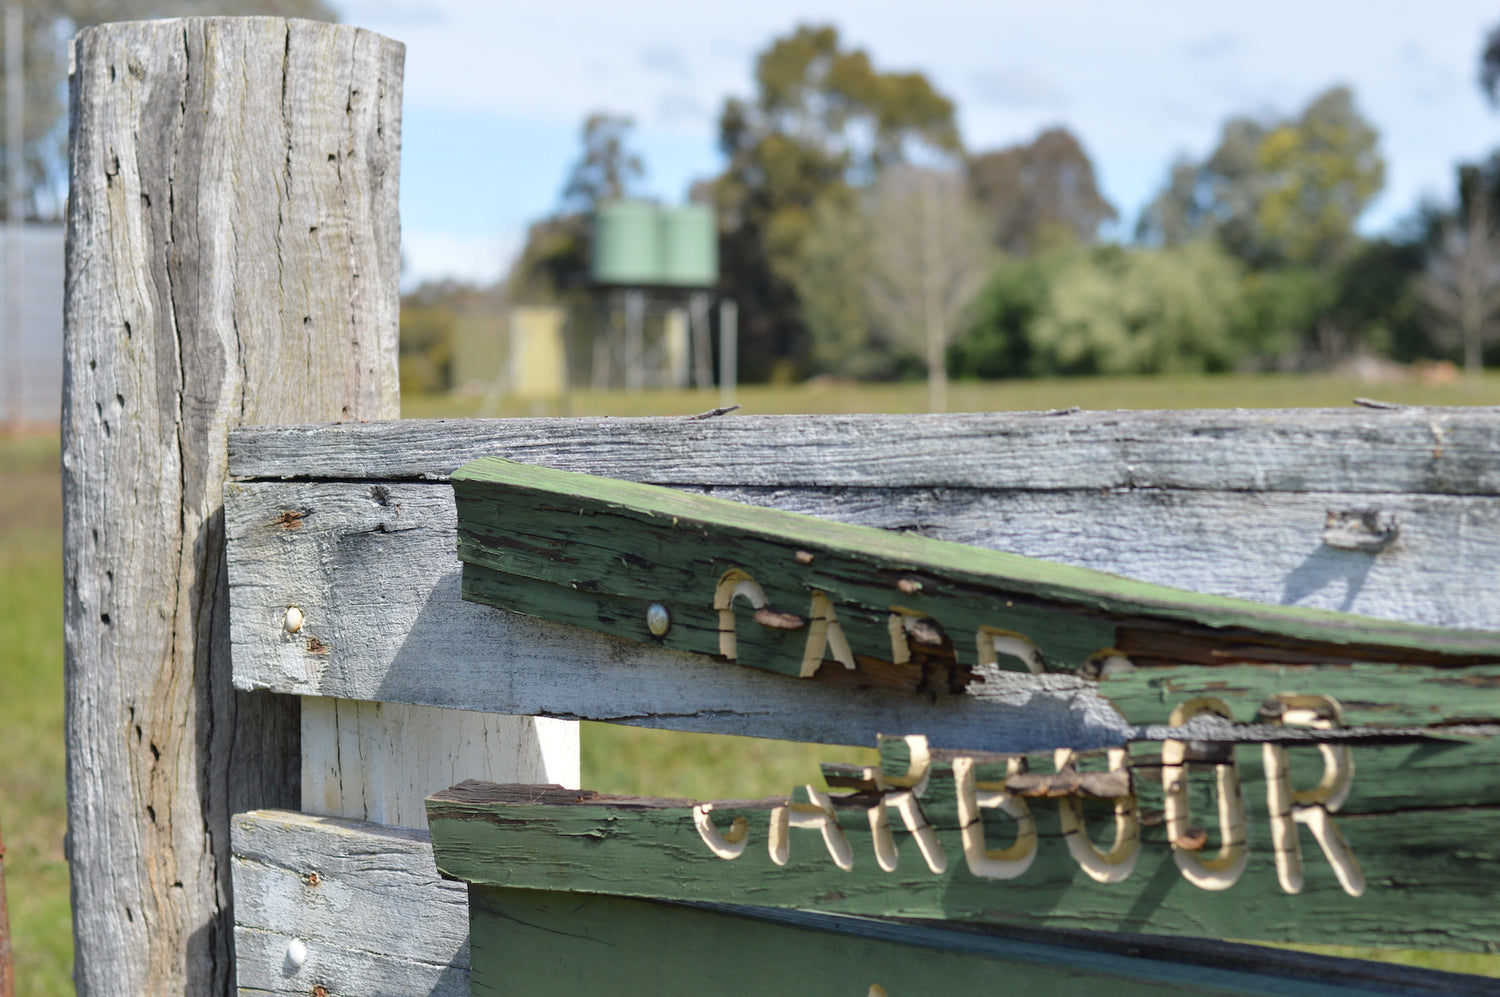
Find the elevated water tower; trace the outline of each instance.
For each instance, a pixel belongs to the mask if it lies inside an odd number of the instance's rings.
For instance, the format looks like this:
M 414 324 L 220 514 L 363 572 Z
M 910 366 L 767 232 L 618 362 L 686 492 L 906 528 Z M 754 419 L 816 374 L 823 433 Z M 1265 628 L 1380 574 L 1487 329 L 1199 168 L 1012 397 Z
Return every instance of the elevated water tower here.
M 605 294 L 610 307 L 605 336 L 595 342 L 594 385 L 604 387 L 617 369 L 626 388 L 635 391 L 653 382 L 661 386 L 685 387 L 689 381 L 701 388 L 712 387 L 709 309 L 719 274 L 716 218 L 710 207 L 694 204 L 668 208 L 643 201 L 616 201 L 599 205 L 594 218 L 592 280 Z M 729 317 L 721 307 L 721 319 Z

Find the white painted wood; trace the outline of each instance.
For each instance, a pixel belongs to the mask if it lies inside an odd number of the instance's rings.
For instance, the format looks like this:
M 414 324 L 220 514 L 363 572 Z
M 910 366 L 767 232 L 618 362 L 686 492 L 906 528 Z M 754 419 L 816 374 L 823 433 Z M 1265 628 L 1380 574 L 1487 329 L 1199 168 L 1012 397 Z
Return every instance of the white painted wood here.
M 658 484 L 691 485 L 869 487 L 907 486 L 1026 490 L 1136 488 L 1422 494 L 1500 494 L 1500 410 L 1473 408 L 1347 409 L 1322 410 L 1226 410 L 1153 412 L 1007 413 L 919 416 L 733 416 L 708 418 L 410 421 L 386 424 L 244 429 L 231 438 L 231 473 L 242 479 L 441 479 L 468 459 L 488 455 Z
M 579 785 L 578 737 L 573 722 L 525 716 L 507 716 L 425 706 L 312 697 L 302 699 L 302 811 L 311 814 L 348 817 L 409 828 L 426 828 L 425 796 L 468 779 L 502 783 L 553 783 L 575 788 Z
M 235 809 L 296 803 L 296 703 L 235 693 L 230 680 L 221 508 L 227 433 L 241 422 L 391 418 L 397 414 L 396 311 L 399 253 L 395 219 L 402 46 L 348 26 L 259 18 L 166 20 L 115 24 L 85 30 L 75 39 L 65 313 L 63 449 L 69 832 L 77 987 L 80 994 L 226 993 L 234 980 L 229 913 L 229 816 Z
M 268 809 L 234 816 L 232 823 L 233 881 L 235 898 L 239 993 L 307 996 L 320 984 L 330 994 L 425 994 L 464 997 L 469 993 L 469 960 L 466 886 L 439 878 L 426 832 Z

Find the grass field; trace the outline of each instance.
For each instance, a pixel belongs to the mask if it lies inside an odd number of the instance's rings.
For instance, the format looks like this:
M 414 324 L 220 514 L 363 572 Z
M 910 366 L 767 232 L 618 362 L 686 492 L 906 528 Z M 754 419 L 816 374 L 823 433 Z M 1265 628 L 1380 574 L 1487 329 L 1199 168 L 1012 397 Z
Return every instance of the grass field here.
M 1413 380 L 1376 386 L 1328 376 L 1243 375 L 1154 378 L 1042 379 L 996 382 L 963 382 L 950 385 L 949 410 L 955 412 L 1006 411 L 1042 411 L 1076 406 L 1086 409 L 1345 407 L 1357 396 L 1404 404 L 1429 405 L 1500 405 L 1500 372 L 1494 372 L 1475 386 L 1462 381 L 1428 388 Z M 577 392 L 560 402 L 541 404 L 519 400 L 489 401 L 479 396 L 406 396 L 401 412 L 405 418 L 554 415 L 623 416 L 694 414 L 720 406 L 718 391 Z M 926 411 L 926 386 L 922 383 L 855 385 L 827 380 L 792 386 L 744 386 L 735 395 L 743 414 L 909 413 Z
M 51 997 L 70 993 L 71 943 L 66 865 L 63 858 L 64 810 L 61 523 L 56 436 L 0 438 L 0 708 L 0 828 L 8 849 L 5 866 L 17 971 L 17 994 Z M 1413 382 L 1375 386 L 1334 379 L 1280 377 L 1060 380 L 953 385 L 950 408 L 954 411 L 1147 408 L 1342 406 L 1361 395 L 1411 405 L 1500 405 L 1500 375 L 1478 384 L 1425 388 Z M 696 797 L 742 797 L 786 793 L 794 784 L 815 779 L 818 762 L 868 757 L 858 751 L 743 739 L 718 738 L 587 724 L 582 735 L 584 785 L 598 790 Z M 576 393 L 565 404 L 540 409 L 526 402 L 485 406 L 483 398 L 445 396 L 411 396 L 402 403 L 405 417 L 465 417 L 475 415 L 578 415 L 621 416 L 691 414 L 719 406 L 717 392 Z M 787 387 L 744 387 L 737 395 L 745 413 L 915 412 L 925 406 L 925 387 L 919 384 L 860 386 L 824 383 Z M 1500 957 L 1340 950 L 1345 954 L 1381 957 L 1459 971 L 1500 975 Z
M 65 793 L 63 727 L 61 511 L 56 436 L 0 440 L 0 654 L 0 829 L 6 845 L 5 866 L 18 994 L 54 995 L 72 993 L 70 974 L 72 948 L 67 871 L 63 851 Z

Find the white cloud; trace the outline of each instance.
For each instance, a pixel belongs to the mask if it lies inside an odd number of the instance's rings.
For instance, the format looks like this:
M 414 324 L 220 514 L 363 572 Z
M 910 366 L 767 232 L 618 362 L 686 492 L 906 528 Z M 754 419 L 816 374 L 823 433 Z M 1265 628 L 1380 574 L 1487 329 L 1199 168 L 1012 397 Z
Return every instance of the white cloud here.
M 978 100 L 998 105 L 1027 108 L 1061 108 L 1066 102 L 1066 94 L 1062 87 L 1049 77 L 1023 66 L 1013 66 L 978 72 L 971 79 L 971 90 Z
M 451 279 L 482 285 L 495 283 L 504 276 L 520 246 L 520 238 L 516 233 L 493 237 L 483 236 L 463 236 L 431 231 L 420 232 L 404 231 L 402 235 L 403 289 L 408 290 L 424 282 Z

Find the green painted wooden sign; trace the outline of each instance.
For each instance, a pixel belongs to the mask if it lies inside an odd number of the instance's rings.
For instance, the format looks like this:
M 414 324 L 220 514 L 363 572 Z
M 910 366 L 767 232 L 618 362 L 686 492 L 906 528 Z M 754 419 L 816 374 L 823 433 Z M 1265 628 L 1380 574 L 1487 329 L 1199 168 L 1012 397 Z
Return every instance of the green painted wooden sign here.
M 495 457 L 470 462 L 453 474 L 465 599 L 679 650 L 718 656 L 751 667 L 841 685 L 889 687 L 940 695 L 963 691 L 984 666 L 1027 671 L 1106 672 L 1118 661 L 1135 665 L 1242 662 L 1273 664 L 1380 662 L 1456 667 L 1500 662 L 1500 634 L 1420 626 L 1306 608 L 1263 604 L 1183 591 L 1027 557 L 838 523 L 645 485 L 521 464 Z
M 791 798 L 711 802 L 611 796 L 556 788 L 467 783 L 429 798 L 428 818 L 440 870 L 471 884 L 977 922 L 1024 923 L 1267 941 L 1495 951 L 1500 947 L 1500 911 L 1493 902 L 1500 875 L 1500 812 L 1493 807 L 1391 808 L 1376 792 L 1356 801 L 1350 780 L 1382 748 L 1353 748 L 1331 761 L 1321 749 L 1242 745 L 1209 758 L 1183 742 L 1166 742 L 1163 751 L 1110 752 L 1106 758 L 1024 759 L 894 752 L 887 741 L 885 772 L 830 769 L 827 793 L 808 786 Z M 1287 754 L 1309 754 L 1288 767 Z
M 1493 980 L 1229 943 L 1063 932 L 994 930 L 741 906 L 672 903 L 612 896 L 473 886 L 469 892 L 474 993 L 619 993 L 679 997 L 756 993 L 816 994 L 820 997 L 904 997 L 937 993 L 950 997 L 988 997 L 1019 993 L 1032 997 L 1068 997 L 1107 990 L 1113 997 L 1192 995 L 1196 997 L 1352 997 L 1360 994 L 1461 995 L 1493 993 Z
M 713 802 L 605 797 L 585 792 L 467 784 L 429 799 L 429 820 L 441 870 L 482 886 L 978 922 L 1025 923 L 1251 939 L 1494 951 L 1500 944 L 1500 778 L 1500 632 L 1451 630 L 1196 594 L 1009 554 L 841 524 L 658 488 L 484 458 L 454 474 L 465 597 L 517 612 L 780 674 L 792 689 L 879 690 L 923 704 L 926 738 L 885 730 L 881 770 L 827 772 L 830 790 L 777 800 Z M 1037 743 L 1017 754 L 991 754 L 960 722 L 976 703 L 1003 702 L 1021 718 L 1036 717 Z M 1082 701 L 1098 703 L 1117 720 L 1101 738 L 1048 714 Z

